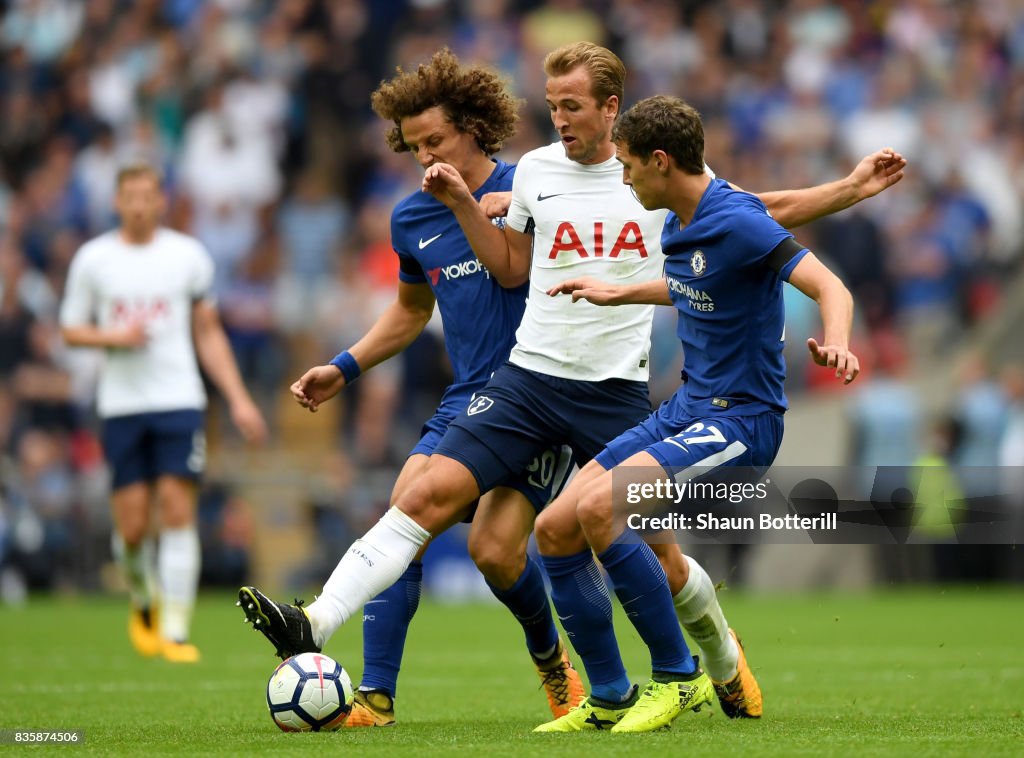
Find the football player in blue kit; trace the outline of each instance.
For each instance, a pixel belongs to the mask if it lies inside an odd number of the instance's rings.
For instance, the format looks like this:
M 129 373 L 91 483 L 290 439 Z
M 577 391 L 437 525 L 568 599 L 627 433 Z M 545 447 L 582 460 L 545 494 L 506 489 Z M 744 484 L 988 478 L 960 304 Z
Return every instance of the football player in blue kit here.
M 684 349 L 684 381 L 674 395 L 642 422 L 610 442 L 596 459 L 604 471 L 586 482 L 575 503 L 560 500 L 552 506 L 553 523 L 568 524 L 572 519 L 558 518 L 557 508 L 575 506 L 576 528 L 603 563 L 640 548 L 637 534 L 625 526 L 626 503 L 616 503 L 613 481 L 644 482 L 667 475 L 681 481 L 723 464 L 765 469 L 772 464 L 782 440 L 785 409 L 783 343 L 785 320 L 782 286 L 787 281 L 819 304 L 824 333 L 822 345 L 812 338 L 807 343 L 812 361 L 833 371 L 837 379 L 848 385 L 859 373 L 859 361 L 849 348 L 853 301 L 842 282 L 770 216 L 761 200 L 705 173 L 703 128 L 698 112 L 678 98 L 659 96 L 638 102 L 618 119 L 612 133 L 625 182 L 646 210 L 669 209 L 662 237 L 665 265 L 663 278 L 644 283 L 617 284 L 589 278 L 567 280 L 548 292 L 552 297 L 563 293 L 598 306 L 648 304 L 674 305 L 679 312 L 677 331 Z M 613 731 L 638 732 L 667 727 L 680 713 L 697 709 L 715 696 L 706 677 L 684 675 L 678 663 L 689 654 L 684 646 L 664 635 L 653 644 L 645 634 L 651 648 L 654 674 L 643 695 L 624 716 L 591 698 L 569 714 L 537 729 L 543 731 L 577 731 L 583 718 L 607 720 Z M 611 623 L 594 617 L 572 639 L 589 670 L 585 653 L 596 639 L 602 653 L 615 643 Z M 665 586 L 647 591 L 646 605 L 672 606 Z M 574 612 L 580 603 L 564 603 L 554 596 L 559 616 Z M 538 533 L 547 527 L 538 520 Z M 542 555 L 548 546 L 539 540 Z
M 397 204 L 391 218 L 391 242 L 400 260 L 398 296 L 362 339 L 327 364 L 311 368 L 290 388 L 297 401 L 312 412 L 367 370 L 401 352 L 422 332 L 438 304 L 454 378 L 399 474 L 390 499 L 399 502 L 410 483 L 420 475 L 451 420 L 461 412 L 507 358 L 526 304 L 527 285 L 503 289 L 476 259 L 451 211 L 427 193 L 416 191 Z M 455 55 L 444 49 L 415 71 L 401 72 L 374 92 L 372 103 L 377 114 L 395 124 L 386 137 L 392 150 L 411 153 L 424 169 L 441 160 L 456 167 L 476 197 L 511 189 L 514 166 L 490 158 L 514 132 L 519 106 L 495 74 L 478 66 L 461 66 Z M 522 468 L 482 494 L 472 519 L 468 548 L 495 596 L 507 606 L 525 630 L 527 645 L 555 716 L 564 714 L 583 699 L 584 687 L 559 639 L 539 566 L 527 554 L 526 548 L 535 515 L 563 485 L 572 467 L 571 454 L 560 446 L 548 447 Z M 372 599 L 372 612 L 364 613 L 364 674 L 346 727 L 394 725 L 394 699 L 407 631 L 419 602 L 424 545 L 396 582 Z M 282 657 L 322 647 L 324 642 L 303 634 L 306 610 L 275 603 L 254 587 L 242 588 L 239 601 L 250 619 L 273 643 Z M 298 630 L 298 641 L 288 632 Z

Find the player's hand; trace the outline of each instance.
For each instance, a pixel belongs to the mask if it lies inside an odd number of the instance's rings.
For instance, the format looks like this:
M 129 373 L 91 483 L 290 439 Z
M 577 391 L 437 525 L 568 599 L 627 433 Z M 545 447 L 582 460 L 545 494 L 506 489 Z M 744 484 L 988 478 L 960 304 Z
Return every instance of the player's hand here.
M 861 159 L 849 176 L 856 189 L 857 197 L 862 200 L 873 196 L 900 181 L 903 177 L 907 161 L 903 156 L 888 146 Z
M 247 442 L 254 444 L 263 444 L 268 436 L 267 426 L 259 409 L 251 399 L 247 397 L 236 401 L 230 407 L 232 421 Z
M 137 349 L 145 346 L 148 341 L 148 337 L 143 320 L 138 320 L 119 330 L 113 336 L 113 346 L 128 349 Z
M 829 367 L 835 369 L 835 377 L 843 380 L 844 385 L 849 384 L 859 375 L 859 361 L 856 355 L 847 348 L 836 345 L 819 345 L 814 338 L 808 338 L 807 345 L 811 356 L 816 365 Z
M 464 180 L 455 168 L 448 164 L 438 163 L 426 168 L 422 185 L 422 190 L 430 194 L 448 207 L 452 209 L 465 202 L 476 202 Z
M 490 218 L 501 218 L 506 217 L 511 204 L 512 193 L 508 191 L 502 192 L 493 192 L 484 194 L 480 201 L 480 205 L 485 214 Z
M 548 296 L 555 296 L 559 294 L 571 294 L 573 302 L 583 299 L 595 305 L 615 305 L 620 303 L 622 292 L 620 287 L 592 278 L 579 278 L 564 281 L 547 291 Z
M 320 404 L 335 396 L 345 385 L 345 379 L 340 369 L 332 364 L 314 367 L 305 372 L 302 377 L 291 385 L 290 390 L 298 403 L 312 412 L 316 412 Z

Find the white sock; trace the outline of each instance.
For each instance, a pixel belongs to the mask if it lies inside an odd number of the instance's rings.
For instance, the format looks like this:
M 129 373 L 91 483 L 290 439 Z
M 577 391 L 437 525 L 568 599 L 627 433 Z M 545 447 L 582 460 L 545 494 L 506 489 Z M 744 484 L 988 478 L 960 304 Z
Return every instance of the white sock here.
M 364 604 L 389 587 L 401 576 L 422 546 L 432 536 L 394 505 L 366 534 L 349 548 L 326 583 L 322 595 L 306 608 L 311 624 L 314 640 L 320 648 L 340 626 L 361 610 Z
M 200 544 L 195 526 L 165 529 L 159 533 L 158 571 L 162 593 L 160 616 L 161 636 L 166 639 L 183 642 L 188 640 L 190 623 L 196 596 L 200 567 Z
M 120 533 L 115 530 L 112 535 L 111 544 L 113 555 L 125 578 L 133 607 L 137 609 L 152 608 L 156 586 L 156 575 L 152 541 L 146 537 L 136 546 L 128 546 Z
M 718 600 L 714 585 L 705 570 L 691 557 L 685 556 L 689 566 L 689 576 L 685 585 L 673 599 L 678 617 L 683 628 L 700 648 L 702 667 L 714 681 L 725 682 L 733 678 L 737 672 L 739 653 L 738 647 L 728 631 L 728 625 Z

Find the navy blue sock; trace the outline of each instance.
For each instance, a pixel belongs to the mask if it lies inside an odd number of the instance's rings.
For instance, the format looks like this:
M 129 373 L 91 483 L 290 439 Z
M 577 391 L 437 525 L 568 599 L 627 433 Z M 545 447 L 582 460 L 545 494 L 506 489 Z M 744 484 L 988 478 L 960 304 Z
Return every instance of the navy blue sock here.
M 382 592 L 364 606 L 363 631 L 363 647 L 364 669 L 360 687 L 364 689 L 384 690 L 393 698 L 396 694 L 397 682 L 408 628 L 419 604 L 422 584 L 422 562 L 414 561 L 394 584 Z
M 534 657 L 550 657 L 550 652 L 557 646 L 558 638 L 542 573 L 537 563 L 527 556 L 525 569 L 510 589 L 500 589 L 488 582 L 488 586 L 496 598 L 506 606 L 520 623 L 525 633 L 527 648 Z
M 612 623 L 612 607 L 606 584 L 590 550 L 569 556 L 542 556 L 543 564 L 551 582 L 552 598 L 560 620 L 575 650 L 582 660 L 588 675 L 592 696 L 611 702 L 620 702 L 628 695 L 631 687 L 619 651 Z M 675 619 L 674 610 L 670 618 Z
M 627 531 L 597 556 L 612 580 L 615 591 L 628 617 L 650 650 L 653 672 L 691 674 L 696 667 L 681 631 L 664 571 L 652 550 L 631 531 Z

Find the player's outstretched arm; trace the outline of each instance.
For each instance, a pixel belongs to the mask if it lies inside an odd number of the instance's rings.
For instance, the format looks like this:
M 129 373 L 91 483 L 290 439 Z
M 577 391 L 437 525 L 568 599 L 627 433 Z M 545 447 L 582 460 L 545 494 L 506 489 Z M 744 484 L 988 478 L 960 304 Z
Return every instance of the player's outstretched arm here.
M 891 148 L 886 147 L 864 157 L 846 178 L 806 189 L 774 191 L 757 194 L 776 221 L 784 227 L 793 228 L 810 222 L 820 217 L 841 211 L 877 194 L 902 180 L 907 162 L 905 158 Z
M 531 260 L 531 248 L 529 236 L 507 229 L 504 232 L 493 224 L 485 211 L 472 195 L 465 182 L 455 168 L 447 164 L 439 163 L 426 168 L 422 189 L 432 195 L 452 210 L 476 256 L 502 287 L 511 288 L 520 286 L 528 280 Z
M 192 328 L 197 357 L 203 369 L 227 400 L 233 422 L 247 442 L 262 443 L 267 439 L 267 428 L 261 413 L 249 394 L 243 382 L 230 346 L 213 303 L 207 300 L 200 300 L 194 303 L 192 310 Z
M 579 278 L 567 280 L 548 290 L 547 295 L 571 294 L 573 302 L 583 299 L 596 305 L 652 304 L 657 305 L 671 305 L 666 281 L 662 279 L 627 285 L 616 285 L 592 278 Z
M 432 316 L 435 300 L 428 284 L 414 284 L 400 281 L 396 300 L 384 311 L 363 337 L 348 350 L 361 372 L 366 371 L 380 363 L 400 353 L 421 333 Z M 316 412 L 320 404 L 334 397 L 346 386 L 346 380 L 340 368 L 332 364 L 312 367 L 290 386 L 290 391 L 298 403 L 312 412 Z
M 860 371 L 858 358 L 849 348 L 853 314 L 853 299 L 847 288 L 813 253 L 809 252 L 797 264 L 790 275 L 789 282 L 818 303 L 824 328 L 824 341 L 821 345 L 814 338 L 809 338 L 807 344 L 813 361 L 820 366 L 826 366 L 835 370 L 835 377 L 848 384 L 855 380 Z

